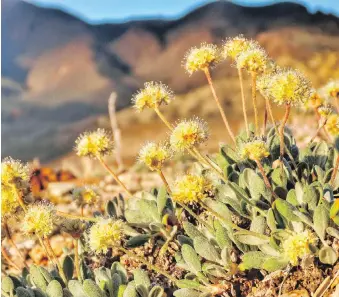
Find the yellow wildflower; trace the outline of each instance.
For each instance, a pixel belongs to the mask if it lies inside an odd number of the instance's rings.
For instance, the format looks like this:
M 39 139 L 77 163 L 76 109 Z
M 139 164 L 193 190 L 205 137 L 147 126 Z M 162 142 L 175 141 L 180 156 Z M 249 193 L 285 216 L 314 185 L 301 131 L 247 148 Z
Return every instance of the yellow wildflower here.
M 15 187 L 11 185 L 7 184 L 2 184 L 1 191 L 1 212 L 3 216 L 8 215 L 15 213 L 15 212 L 20 205 L 18 201 L 18 199 Z
M 307 230 L 306 230 L 300 233 L 295 233 L 288 238 L 288 239 L 283 242 L 283 249 L 285 254 L 289 260 L 292 265 L 298 265 L 298 261 L 304 257 L 313 253 L 310 249 L 310 245 L 317 243 L 317 239 L 313 233 Z
M 27 165 L 22 164 L 19 160 L 15 160 L 10 157 L 4 159 L 1 165 L 1 183 L 4 184 L 14 184 L 16 185 L 28 182 L 29 178 L 29 170 Z
M 339 118 L 338 114 L 331 114 L 328 118 L 326 123 L 325 126 L 326 130 L 332 135 L 335 136 L 339 135 Z
M 339 80 L 330 80 L 321 90 L 326 97 L 339 98 Z
M 160 170 L 166 161 L 170 159 L 171 155 L 171 153 L 167 145 L 165 143 L 164 145 L 153 143 L 155 142 L 150 142 L 143 146 L 139 153 L 139 161 L 142 162 L 149 167 L 152 171 L 156 170 Z
M 217 46 L 213 44 L 202 43 L 199 47 L 194 47 L 189 50 L 186 55 L 183 64 L 184 67 L 189 74 L 191 74 L 197 71 L 212 67 L 221 61 L 221 57 Z
M 228 57 L 232 58 L 234 60 L 236 59 L 238 55 L 245 51 L 249 50 L 252 46 L 253 47 L 257 45 L 257 43 L 251 40 L 249 40 L 243 37 L 243 35 L 239 35 L 239 36 L 232 38 L 227 39 L 223 46 L 222 53 L 224 60 Z
M 265 142 L 259 139 L 257 139 L 247 143 L 242 147 L 241 152 L 240 154 L 243 159 L 249 159 L 259 161 L 264 158 L 269 156 L 269 152 L 267 146 Z
M 102 219 L 93 225 L 92 225 L 89 231 L 89 245 L 92 250 L 97 253 L 101 252 L 106 253 L 108 249 L 115 246 L 120 244 L 120 240 L 122 239 L 123 235 L 123 229 L 124 223 L 120 220 L 116 221 L 112 219 Z
M 96 203 L 98 201 L 99 197 L 99 195 L 95 187 L 91 186 L 83 186 L 85 187 L 81 187 L 74 189 L 73 193 L 73 197 L 78 200 L 77 201 L 77 202 L 82 205 L 85 204 L 91 205 Z
M 208 197 L 208 192 L 213 190 L 213 186 L 205 177 L 197 175 L 188 174 L 177 179 L 174 184 L 172 188 L 172 196 L 173 200 L 183 203 L 187 203 L 198 202 L 198 201 Z
M 302 74 L 297 71 L 293 70 L 281 70 L 269 76 L 269 79 L 266 78 L 264 81 L 259 83 L 259 89 L 263 94 L 263 95 L 279 104 L 290 104 L 294 105 L 305 102 L 310 96 L 312 91 L 310 83 Z
M 42 237 L 45 237 L 51 234 L 54 228 L 55 214 L 53 205 L 45 202 L 41 202 L 32 205 L 28 208 L 23 220 L 22 229 L 26 234 L 31 235 L 38 235 Z
M 241 68 L 245 69 L 249 72 L 261 73 L 264 72 L 267 66 L 268 62 L 267 54 L 266 53 L 263 49 L 258 46 L 249 49 L 239 54 L 236 58 L 237 68 Z
M 322 105 L 317 108 L 319 115 L 323 118 L 327 118 L 332 114 L 333 110 L 331 106 L 329 105 Z
M 186 148 L 191 148 L 200 144 L 206 141 L 209 137 L 209 133 L 207 125 L 204 121 L 197 118 L 193 118 L 195 119 L 181 121 L 174 129 L 170 137 L 170 143 L 172 148 L 176 151 L 182 151 Z
M 160 82 L 146 82 L 143 89 L 139 90 L 139 92 L 134 95 L 132 99 L 134 106 L 138 111 L 142 111 L 146 108 L 155 108 L 163 104 L 166 105 L 170 103 L 174 99 L 174 95 L 172 91 L 167 86 Z
M 101 157 L 111 153 L 113 149 L 113 142 L 108 134 L 105 130 L 101 129 L 97 129 L 97 131 L 87 132 L 79 136 L 79 137 L 76 141 L 76 145 L 75 149 L 78 156 Z
M 312 89 L 310 97 L 305 101 L 305 107 L 308 108 L 312 109 L 317 108 L 324 104 L 324 100 L 323 97 L 320 96 L 319 93 L 313 90 Z

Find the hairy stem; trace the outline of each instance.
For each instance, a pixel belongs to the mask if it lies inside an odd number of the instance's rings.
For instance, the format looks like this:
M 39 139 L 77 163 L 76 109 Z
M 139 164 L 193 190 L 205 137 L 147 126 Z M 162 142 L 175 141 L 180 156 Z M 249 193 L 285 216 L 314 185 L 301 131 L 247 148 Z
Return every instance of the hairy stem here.
M 330 181 L 330 184 L 333 186 L 336 179 L 337 173 L 338 173 L 339 161 L 339 153 L 337 153 L 337 156 L 333 170 Z
M 53 250 L 49 240 L 48 238 L 45 238 L 45 241 L 47 249 L 49 250 L 55 262 L 57 267 L 58 267 L 59 273 L 65 284 L 67 285 L 67 279 L 65 274 L 64 273 L 63 269 L 59 260 L 55 254 L 54 250 Z
M 168 193 L 171 193 L 171 190 L 167 181 L 164 175 L 162 170 L 160 169 L 159 168 L 158 173 L 162 180 L 166 188 Z
M 132 193 L 129 191 L 125 185 L 113 171 L 106 163 L 102 158 L 101 156 L 97 156 L 97 158 L 102 165 L 112 176 L 115 180 L 124 190 L 127 194 L 129 198 L 133 197 Z
M 312 144 L 316 137 L 320 132 L 321 128 L 322 130 L 323 128 L 326 124 L 327 123 L 327 119 L 326 119 L 321 123 L 320 124 L 318 128 L 313 136 L 309 142 L 309 145 Z
M 79 246 L 79 239 L 77 238 L 75 238 L 73 242 L 74 242 L 74 257 L 75 267 L 77 279 L 81 282 L 82 282 L 80 269 L 80 265 L 79 250 L 78 252 Z
M 279 133 L 273 113 L 271 104 L 268 98 L 265 97 L 266 107 L 268 111 L 268 113 L 270 117 L 271 122 L 275 130 L 277 135 L 279 135 Z
M 148 261 L 143 258 L 138 256 L 126 249 L 122 247 L 118 247 L 118 249 L 127 255 L 128 257 L 133 258 L 138 261 L 145 265 L 150 269 L 166 277 L 167 278 L 175 284 L 177 283 L 177 279 L 169 274 L 168 272 L 162 269 L 156 265 L 152 264 Z
M 257 103 L 256 88 L 256 84 L 257 76 L 256 72 L 251 72 L 252 84 L 252 99 L 254 112 L 255 122 L 255 132 L 257 136 L 259 133 L 259 125 L 258 114 Z
M 246 104 L 244 92 L 243 81 L 243 77 L 241 68 L 238 67 L 238 73 L 240 85 L 241 95 L 242 103 L 243 113 L 245 124 L 247 136 L 248 137 L 250 136 L 248 123 L 247 114 Z
M 16 251 L 25 267 L 28 268 L 28 266 L 24 257 L 20 250 L 14 241 L 12 237 L 7 223 L 6 220 L 4 220 L 3 225 L 4 231 L 7 239 Z
M 229 135 L 234 143 L 236 143 L 235 137 L 230 126 L 226 116 L 219 99 L 214 88 L 212 80 L 209 69 L 207 68 L 204 70 L 207 80 L 212 92 L 214 98 L 216 102 L 218 108 L 222 117 L 224 123 Z
M 71 219 L 77 219 L 86 221 L 97 222 L 98 220 L 98 219 L 90 217 L 80 216 L 82 215 L 75 215 L 59 211 L 56 211 L 56 214 L 62 217 L 68 218 Z
M 273 189 L 269 181 L 262 165 L 260 161 L 259 160 L 255 160 L 255 161 L 260 172 L 263 178 L 264 182 L 266 186 L 271 192 L 274 199 L 275 199 L 279 198 L 273 190 Z
M 1 251 L 2 255 L 6 261 L 7 261 L 9 265 L 13 266 L 16 270 L 21 271 L 21 270 L 12 260 L 10 256 L 4 247 L 2 243 L 1 244 Z
M 279 133 L 280 141 L 280 158 L 281 162 L 283 160 L 283 156 L 285 151 L 284 144 L 285 146 L 284 139 L 284 129 L 288 119 L 290 113 L 291 107 L 291 105 L 290 104 L 286 104 L 285 114 L 282 121 L 280 125 Z
M 159 117 L 171 131 L 173 131 L 173 127 L 166 118 L 160 110 L 156 107 L 154 109 L 157 114 Z

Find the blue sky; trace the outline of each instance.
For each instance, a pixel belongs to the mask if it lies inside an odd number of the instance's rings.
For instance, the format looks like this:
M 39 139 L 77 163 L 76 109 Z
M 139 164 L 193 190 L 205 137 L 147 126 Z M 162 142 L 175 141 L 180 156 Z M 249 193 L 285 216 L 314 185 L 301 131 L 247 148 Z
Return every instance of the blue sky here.
M 91 22 L 101 22 L 105 20 L 121 20 L 142 18 L 149 17 L 156 17 L 160 16 L 165 17 L 177 17 L 186 13 L 195 7 L 205 3 L 212 2 L 207 0 L 26 0 L 26 1 L 49 7 L 59 7 Z M 297 0 L 293 2 L 304 3 L 311 12 L 320 10 L 326 13 L 332 13 L 339 16 L 339 0 Z M 279 1 L 277 0 L 234 0 L 233 2 L 245 5 L 254 5 L 267 4 Z

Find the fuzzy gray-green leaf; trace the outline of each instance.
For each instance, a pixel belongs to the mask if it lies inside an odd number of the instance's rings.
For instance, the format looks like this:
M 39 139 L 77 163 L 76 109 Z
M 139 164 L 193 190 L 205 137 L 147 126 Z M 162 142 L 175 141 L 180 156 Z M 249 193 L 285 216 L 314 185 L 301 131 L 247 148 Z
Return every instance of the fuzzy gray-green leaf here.
M 204 258 L 210 261 L 218 263 L 221 261 L 220 255 L 212 244 L 204 237 L 195 237 L 194 240 L 194 247 L 197 253 Z
M 103 293 L 100 288 L 94 281 L 90 279 L 86 279 L 83 283 L 83 288 L 85 292 L 88 296 L 89 297 L 103 297 Z
M 150 280 L 148 276 L 147 272 L 139 268 L 137 269 L 135 269 L 133 273 L 134 277 L 135 284 L 136 286 L 141 285 L 145 286 L 147 290 L 148 289 L 149 289 L 151 284 Z
M 190 245 L 184 244 L 181 250 L 182 256 L 188 267 L 190 271 L 196 274 L 201 271 L 201 265 L 200 260 L 197 254 L 193 248 Z
M 319 252 L 319 258 L 321 262 L 325 264 L 334 265 L 338 259 L 338 255 L 336 251 L 331 247 L 329 246 L 325 246 L 327 247 L 322 247 Z
M 63 290 L 61 284 L 56 280 L 52 280 L 48 285 L 46 291 L 48 297 L 58 297 L 63 296 Z
M 325 206 L 323 204 L 319 204 L 315 209 L 314 211 L 313 220 L 314 224 L 314 228 L 318 235 L 321 239 L 324 239 L 326 232 L 326 228 L 328 227 L 329 221 L 329 213 Z

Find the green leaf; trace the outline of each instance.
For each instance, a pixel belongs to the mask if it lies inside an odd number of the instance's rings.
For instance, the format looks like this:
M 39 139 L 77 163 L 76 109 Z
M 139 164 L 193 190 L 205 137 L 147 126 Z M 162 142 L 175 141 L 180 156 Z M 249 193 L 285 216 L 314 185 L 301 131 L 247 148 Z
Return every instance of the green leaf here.
M 151 284 L 150 280 L 148 276 L 147 272 L 139 268 L 137 269 L 135 269 L 133 273 L 134 277 L 135 284 L 136 286 L 143 285 L 147 290 L 150 288 Z
M 259 216 L 254 217 L 251 223 L 250 227 L 250 231 L 255 232 L 260 234 L 264 234 L 265 231 L 267 226 L 265 217 L 258 215 Z
M 103 297 L 103 293 L 100 288 L 94 281 L 90 279 L 86 279 L 83 283 L 83 289 L 88 296 L 89 297 Z
M 180 289 L 174 292 L 173 295 L 176 297 L 202 297 L 202 293 L 199 291 L 193 289 L 187 288 L 182 288 L 184 289 Z
M 322 263 L 332 265 L 334 265 L 338 259 L 338 255 L 334 249 L 331 247 L 329 246 L 325 246 L 321 248 L 319 252 L 319 259 Z
M 35 265 L 31 265 L 30 270 L 30 274 L 31 280 L 35 285 L 37 287 L 43 291 L 44 292 L 46 291 L 48 283 L 46 280 L 46 279 L 42 273 L 41 274 L 41 269 L 39 269 L 39 267 Z
M 283 269 L 284 268 L 288 265 L 288 260 L 287 260 L 283 258 L 272 257 L 265 260 L 262 265 L 262 268 L 268 271 L 268 272 L 272 272 Z
M 245 244 L 252 245 L 259 245 L 268 243 L 270 241 L 267 239 L 265 239 L 260 236 L 252 235 L 244 233 L 241 231 L 238 232 L 234 234 L 238 241 Z
M 331 236 L 336 238 L 339 239 L 339 230 L 335 228 L 331 227 L 327 227 L 329 228 L 326 228 L 326 232 Z
M 157 197 L 157 202 L 158 212 L 161 216 L 166 205 L 168 197 L 167 196 L 167 192 L 166 187 L 162 186 L 164 187 L 160 187 L 159 190 Z
M 63 290 L 61 284 L 56 280 L 52 280 L 48 285 L 46 291 L 48 297 L 58 297 L 63 296 Z
M 16 291 L 17 297 L 34 297 L 34 293 L 31 291 L 23 287 L 20 287 L 16 288 Z
M 14 290 L 15 286 L 14 288 L 14 283 L 12 279 L 10 277 L 6 276 L 2 278 L 1 284 L 1 288 L 4 292 L 9 293 L 10 293 L 10 296 Z
M 112 278 L 114 274 L 119 274 L 119 275 L 121 279 L 122 284 L 127 284 L 128 280 L 128 277 L 127 272 L 125 268 L 122 264 L 118 262 L 114 262 L 111 267 L 111 276 Z
M 250 193 L 251 198 L 255 200 L 259 200 L 262 195 L 266 200 L 271 201 L 271 193 L 269 189 L 266 186 L 262 178 L 253 170 L 249 168 L 246 168 L 243 172 L 243 174 L 244 180 L 248 189 Z
M 85 292 L 82 285 L 79 281 L 75 280 L 70 280 L 68 283 L 68 288 L 70 291 L 74 296 L 75 297 L 88 297 L 88 296 Z
M 126 243 L 126 247 L 131 247 L 133 248 L 138 247 L 143 245 L 149 240 L 151 236 L 147 234 L 142 234 L 130 238 Z
M 313 220 L 314 224 L 314 228 L 316 232 L 321 239 L 324 239 L 326 232 L 326 228 L 328 227 L 329 221 L 329 215 L 328 211 L 324 205 L 323 204 L 319 204 L 315 209 L 314 211 Z
M 129 282 L 124 292 L 123 297 L 138 297 L 138 294 L 136 290 L 135 283 L 134 281 L 130 282 Z
M 206 199 L 205 198 L 204 203 L 221 216 L 223 217 L 223 222 L 231 224 L 232 222 L 232 215 L 230 211 L 226 205 L 219 201 L 211 199 Z
M 274 204 L 279 213 L 288 220 L 293 221 L 301 221 L 301 220 L 295 213 L 298 211 L 296 207 L 284 200 L 280 198 L 279 198 L 275 200 Z
M 287 180 L 287 175 L 284 169 L 281 169 L 280 165 L 279 167 L 275 168 L 272 173 L 271 176 L 271 180 L 272 178 L 273 185 L 278 186 L 284 188 L 288 187 L 287 186 L 288 178 Z
M 288 193 L 286 199 L 286 201 L 293 205 L 294 206 L 298 206 L 299 204 L 297 198 L 296 191 L 295 189 L 291 189 Z
M 185 279 L 181 279 L 177 281 L 176 284 L 178 287 L 179 288 L 186 288 L 197 289 L 201 286 L 198 282 L 191 280 Z
M 220 255 L 212 244 L 204 237 L 195 237 L 194 240 L 194 247 L 197 253 L 204 258 L 210 261 L 218 263 L 221 261 Z
M 204 237 L 204 235 L 192 224 L 186 221 L 184 222 L 183 223 L 183 227 L 186 233 L 190 238 L 194 239 L 196 237 Z
M 303 189 L 303 201 L 308 204 L 309 209 L 314 210 L 318 202 L 319 198 L 317 189 L 310 185 L 305 185 Z
M 267 255 L 260 251 L 251 251 L 253 252 L 248 252 L 244 254 L 242 258 L 242 262 L 239 266 L 239 269 L 244 270 L 253 269 L 251 268 L 261 269 L 263 264 L 266 260 L 267 259 Z
M 222 249 L 226 247 L 232 247 L 232 242 L 228 234 L 228 231 L 217 221 L 215 221 L 214 223 L 215 231 L 216 229 L 215 236 L 216 240 L 220 248 Z
M 62 267 L 67 279 L 68 280 L 72 279 L 74 271 L 74 263 L 71 257 L 67 255 L 63 260 Z
M 193 248 L 189 245 L 185 244 L 186 245 L 183 245 L 181 250 L 182 256 L 186 263 L 190 271 L 196 274 L 201 271 L 201 265 L 200 260 L 197 254 Z
M 148 297 L 162 297 L 164 293 L 164 289 L 162 287 L 158 286 L 154 286 L 151 290 L 148 295 Z
M 275 231 L 277 229 L 276 224 L 274 213 L 272 208 L 270 208 L 267 213 L 266 222 L 271 231 Z

